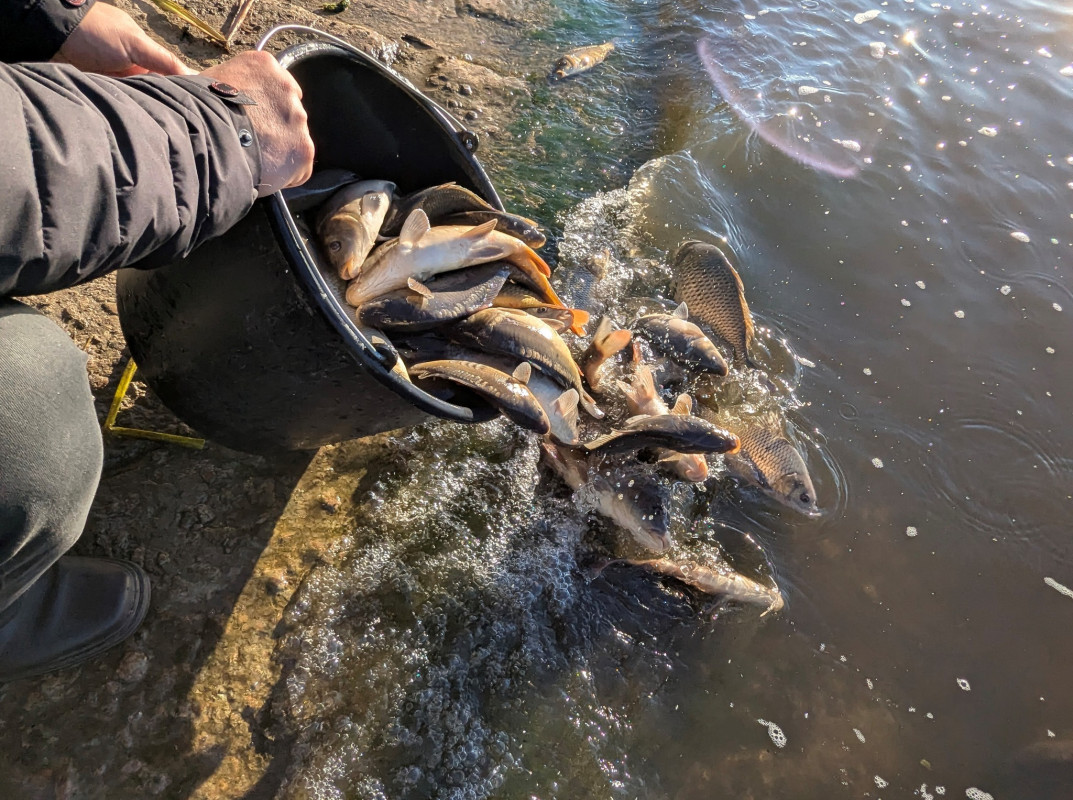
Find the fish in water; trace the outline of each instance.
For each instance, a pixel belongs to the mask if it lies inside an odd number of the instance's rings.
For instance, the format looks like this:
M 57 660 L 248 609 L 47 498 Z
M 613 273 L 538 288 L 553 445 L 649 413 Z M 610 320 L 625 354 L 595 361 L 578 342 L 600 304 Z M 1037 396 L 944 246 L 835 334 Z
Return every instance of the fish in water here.
M 601 320 L 593 336 L 591 343 L 581 357 L 581 364 L 588 385 L 596 392 L 604 391 L 603 380 L 604 366 L 610 358 L 625 348 L 632 341 L 632 332 L 615 328 L 609 317 L 604 316 Z
M 449 214 L 433 221 L 437 224 L 475 226 L 493 219 L 497 222 L 496 229 L 521 240 L 534 249 L 539 249 L 546 244 L 546 235 L 539 229 L 539 225 L 533 220 L 504 211 L 492 210 L 472 210 Z
M 682 453 L 736 453 L 741 445 L 739 437 L 699 417 L 681 414 L 654 415 L 642 415 L 631 417 L 622 426 L 583 445 L 589 452 L 603 455 L 630 452 L 652 447 L 663 447 Z
M 282 195 L 292 215 L 305 212 L 322 204 L 346 185 L 359 181 L 359 177 L 354 173 L 347 170 L 333 169 L 317 170 L 303 185 L 282 189 Z
M 452 381 L 465 386 L 485 398 L 509 419 L 525 429 L 544 435 L 550 431 L 550 423 L 543 409 L 526 384 L 531 374 L 531 367 L 525 362 L 510 375 L 487 365 L 474 362 L 447 360 L 439 360 L 414 365 L 410 369 L 411 376 L 418 379 L 437 378 Z
M 404 224 L 414 210 L 421 209 L 433 223 L 439 224 L 446 216 L 477 211 L 500 213 L 496 208 L 474 192 L 453 182 L 431 187 L 400 197 L 396 197 L 384 223 L 382 234 L 387 237 L 398 236 Z
M 440 273 L 497 260 L 507 261 L 523 270 L 527 276 L 542 287 L 549 301 L 564 307 L 547 280 L 551 270 L 534 251 L 518 239 L 495 231 L 495 220 L 472 228 L 457 226 L 431 226 L 423 210 L 417 209 L 409 217 L 398 238 L 382 243 L 368 258 L 360 273 L 347 287 L 346 302 L 355 307 L 388 292 L 408 286 L 422 294 L 429 294 L 421 281 Z
M 356 311 L 361 323 L 389 331 L 405 333 L 424 331 L 461 319 L 479 310 L 489 307 L 503 286 L 512 269 L 511 265 L 501 262 L 490 262 L 439 276 L 425 284 L 432 296 L 426 296 L 407 288 L 387 293 L 364 304 Z
M 343 280 L 351 280 L 358 274 L 371 250 L 375 246 L 381 225 L 390 205 L 394 184 L 386 181 L 360 181 L 348 185 L 330 197 L 319 213 L 316 228 L 317 236 L 329 262 Z
M 662 558 L 647 560 L 618 559 L 609 561 L 597 568 L 601 570 L 613 564 L 623 564 L 648 570 L 664 577 L 671 578 L 709 595 L 726 597 L 732 600 L 766 608 L 762 615 L 783 609 L 785 601 L 778 587 L 765 586 L 744 576 L 729 568 L 715 569 L 692 560 L 678 560 Z
M 766 494 L 788 507 L 808 516 L 817 516 L 821 513 L 818 507 L 816 493 L 806 464 L 799 451 L 783 434 L 781 423 L 772 413 L 751 421 L 732 425 L 741 442 L 740 452 L 725 459 L 728 471 L 745 482 L 758 487 Z M 702 408 L 701 413 L 710 418 L 711 412 Z
M 673 261 L 675 300 L 686 303 L 691 315 L 707 325 L 733 348 L 733 359 L 753 368 L 758 367 L 749 355 L 755 331 L 741 278 L 723 252 L 716 246 L 698 241 L 687 241 L 676 251 Z
M 666 354 L 674 359 L 703 371 L 711 372 L 719 376 L 727 376 L 728 368 L 725 360 L 715 345 L 697 325 L 688 320 L 688 305 L 682 302 L 671 314 L 650 314 L 642 316 L 634 323 L 633 327 Z
M 478 312 L 463 320 L 445 328 L 443 332 L 450 340 L 487 352 L 513 356 L 531 362 L 534 366 L 560 383 L 563 387 L 577 389 L 581 406 L 596 419 L 604 416 L 591 396 L 584 391 L 579 370 L 568 347 L 555 330 L 542 320 L 520 311 L 511 309 L 489 308 Z
M 572 490 L 576 491 L 586 486 L 590 486 L 596 502 L 597 511 L 630 533 L 639 544 L 648 549 L 663 552 L 670 548 L 670 516 L 668 512 L 666 492 L 650 473 L 607 474 L 591 469 L 588 457 L 581 451 L 544 442 L 542 448 L 545 460 Z
M 603 44 L 583 47 L 571 51 L 565 54 L 557 60 L 552 74 L 555 78 L 562 79 L 591 69 L 605 60 L 609 53 L 615 49 L 614 43 L 610 41 Z
M 668 414 L 689 415 L 692 407 L 691 398 L 686 394 L 680 395 L 672 411 L 658 395 L 651 369 L 646 365 L 642 365 L 634 374 L 632 384 L 618 383 L 625 396 L 630 413 L 634 415 L 660 416 Z M 665 448 L 657 448 L 657 457 L 660 463 L 665 465 L 684 480 L 699 483 L 708 478 L 708 466 L 704 455 L 700 453 L 683 453 Z

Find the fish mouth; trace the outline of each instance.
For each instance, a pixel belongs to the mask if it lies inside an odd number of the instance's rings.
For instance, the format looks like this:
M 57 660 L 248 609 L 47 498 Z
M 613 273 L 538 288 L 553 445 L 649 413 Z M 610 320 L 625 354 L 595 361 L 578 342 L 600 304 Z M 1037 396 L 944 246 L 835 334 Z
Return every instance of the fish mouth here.
M 636 528 L 632 531 L 636 540 L 645 547 L 656 552 L 663 553 L 670 549 L 671 545 L 671 539 L 669 533 L 666 529 L 647 526 L 641 526 Z

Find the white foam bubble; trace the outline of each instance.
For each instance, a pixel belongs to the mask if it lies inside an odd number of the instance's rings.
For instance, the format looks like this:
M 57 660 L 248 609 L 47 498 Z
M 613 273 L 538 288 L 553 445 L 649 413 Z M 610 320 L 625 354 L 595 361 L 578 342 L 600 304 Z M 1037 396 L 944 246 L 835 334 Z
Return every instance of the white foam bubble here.
M 871 55 L 874 59 L 879 60 L 883 58 L 886 52 L 886 45 L 882 42 L 871 42 L 869 45 Z
M 918 536 L 918 529 L 914 526 L 908 526 L 905 531 L 907 536 L 911 538 Z
M 868 11 L 859 13 L 854 15 L 853 21 L 859 25 L 872 20 L 879 16 L 882 12 L 878 9 L 873 9 Z
M 974 787 L 966 788 L 966 797 L 972 800 L 994 800 L 993 796 L 989 793 Z
M 912 302 L 905 298 L 901 298 L 901 304 L 905 307 L 910 307 Z
M 1022 231 L 1014 231 L 1009 234 L 1014 239 L 1023 243 L 1029 243 L 1031 240 L 1028 234 Z
M 965 317 L 965 313 L 964 311 L 959 309 L 960 310 L 955 310 L 954 313 L 955 317 L 959 319 L 963 319 Z
M 980 128 L 978 132 L 983 135 L 994 138 L 998 135 L 998 131 L 997 127 L 993 126 L 985 126 Z
M 967 692 L 971 690 L 970 684 L 968 680 L 964 678 L 957 678 L 957 684 L 960 689 Z
M 924 281 L 920 280 L 919 280 L 915 282 L 915 284 L 918 288 L 922 290 L 926 289 L 926 285 Z
M 817 93 L 822 90 L 816 87 L 808 85 L 803 85 L 798 87 L 798 95 L 805 96 Z
M 889 785 L 887 781 L 879 776 L 874 776 L 874 781 L 876 786 L 881 789 L 886 787 Z
M 785 747 L 787 743 L 787 738 L 783 731 L 776 723 L 767 721 L 762 719 L 757 719 L 758 723 L 766 727 L 769 737 L 774 745 L 781 749 Z
M 1073 599 L 1073 590 L 1067 587 L 1050 577 L 1045 577 L 1044 580 L 1045 584 L 1062 594 Z
M 862 743 L 866 743 L 866 739 L 863 733 L 858 729 L 854 727 L 853 731 L 858 740 Z
M 875 457 L 870 460 L 873 466 L 878 469 L 882 469 L 884 466 L 884 462 L 879 457 Z
M 1056 311 L 1060 312 L 1064 309 L 1062 307 L 1059 303 L 1056 302 L 1052 303 L 1052 308 Z
M 1009 295 L 1012 290 L 1009 285 L 1002 285 L 999 290 L 1003 295 Z

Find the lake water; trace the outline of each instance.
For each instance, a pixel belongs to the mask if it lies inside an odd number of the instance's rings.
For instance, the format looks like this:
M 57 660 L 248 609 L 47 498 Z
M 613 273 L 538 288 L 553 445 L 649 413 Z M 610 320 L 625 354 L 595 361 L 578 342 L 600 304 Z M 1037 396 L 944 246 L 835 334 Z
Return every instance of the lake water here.
M 608 247 L 615 258 L 615 291 L 654 297 L 667 290 L 670 253 L 686 238 L 718 243 L 735 255 L 758 326 L 760 359 L 775 378 L 778 402 L 806 455 L 825 514 L 806 519 L 719 479 L 691 499 L 675 524 L 679 553 L 721 552 L 749 574 L 773 576 L 786 595 L 786 609 L 762 618 L 756 610 L 699 603 L 640 573 L 612 569 L 595 578 L 578 563 L 589 551 L 615 549 L 614 531 L 596 521 L 539 462 L 536 442 L 503 421 L 468 428 L 436 423 L 397 438 L 398 458 L 374 477 L 344 565 L 316 569 L 289 611 L 275 733 L 295 741 L 287 792 L 309 797 L 592 798 L 1066 797 L 1035 787 L 1058 761 L 1073 759 L 1073 592 L 1073 432 L 1070 425 L 1073 282 L 1068 269 L 1073 229 L 1073 11 L 1056 3 L 801 2 L 768 6 L 747 0 L 713 8 L 674 3 L 565 3 L 558 21 L 531 42 L 542 53 L 615 38 L 617 50 L 593 72 L 536 91 L 534 117 L 520 120 L 513 142 L 483 156 L 509 205 L 548 223 L 562 282 L 589 253 Z

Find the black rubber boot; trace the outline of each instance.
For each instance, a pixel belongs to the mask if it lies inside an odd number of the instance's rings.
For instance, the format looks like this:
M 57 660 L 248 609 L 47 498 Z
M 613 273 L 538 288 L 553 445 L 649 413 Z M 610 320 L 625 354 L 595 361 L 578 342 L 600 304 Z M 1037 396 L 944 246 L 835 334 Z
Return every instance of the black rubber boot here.
M 39 579 L 32 584 L 11 606 L 0 613 L 0 682 L 7 682 L 59 670 L 93 658 L 121 642 L 135 632 L 147 612 L 150 596 L 149 578 L 141 568 L 130 562 L 101 558 L 63 556 Z

